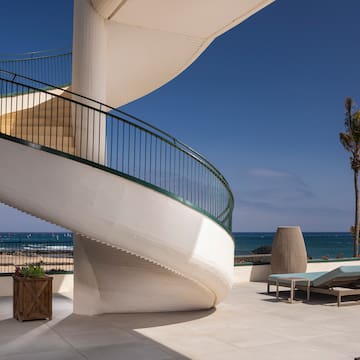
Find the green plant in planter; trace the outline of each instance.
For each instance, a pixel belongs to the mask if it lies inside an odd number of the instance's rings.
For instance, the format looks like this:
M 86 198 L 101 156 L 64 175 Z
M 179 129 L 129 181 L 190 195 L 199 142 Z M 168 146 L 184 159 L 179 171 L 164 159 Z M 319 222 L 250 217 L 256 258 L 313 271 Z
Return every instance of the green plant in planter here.
M 53 278 L 45 275 L 45 270 L 38 264 L 21 267 L 17 266 L 13 278 L 13 314 L 14 318 L 20 321 L 43 319 L 51 319 L 52 315 L 52 282 Z
M 20 267 L 16 267 L 15 274 L 15 275 L 19 276 L 28 277 L 41 277 L 45 275 L 45 271 L 44 270 L 41 266 L 37 265 L 28 265 L 30 266 Z

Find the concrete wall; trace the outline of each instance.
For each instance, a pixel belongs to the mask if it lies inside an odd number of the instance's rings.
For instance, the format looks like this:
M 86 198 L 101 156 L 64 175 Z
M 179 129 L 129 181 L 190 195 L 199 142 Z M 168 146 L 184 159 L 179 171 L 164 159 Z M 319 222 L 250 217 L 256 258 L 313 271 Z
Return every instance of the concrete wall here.
M 271 267 L 269 263 L 265 265 L 247 265 L 235 266 L 234 274 L 235 278 L 234 283 L 237 284 L 244 282 L 254 281 L 255 282 L 266 282 L 268 277 L 271 273 Z M 358 260 L 354 260 L 334 261 L 312 262 L 307 264 L 307 272 L 329 271 L 341 266 L 360 265 L 360 259 Z
M 256 282 L 266 282 L 268 276 L 271 272 L 269 263 L 265 265 L 254 265 L 234 266 L 234 283 L 238 284 L 251 281 Z M 360 265 L 360 258 L 359 260 L 347 261 L 329 261 L 325 262 L 308 263 L 307 272 L 327 271 L 332 270 L 340 266 Z M 72 294 L 74 283 L 72 274 L 59 275 L 52 275 L 54 279 L 53 282 L 53 293 L 61 293 Z M 0 277 L 0 296 L 12 296 L 12 276 Z

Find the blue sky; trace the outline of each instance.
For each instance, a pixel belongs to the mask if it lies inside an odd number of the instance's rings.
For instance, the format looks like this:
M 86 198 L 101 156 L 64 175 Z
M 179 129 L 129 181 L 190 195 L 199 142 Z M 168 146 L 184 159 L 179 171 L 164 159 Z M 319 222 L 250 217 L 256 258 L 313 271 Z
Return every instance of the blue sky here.
M 278 0 L 237 27 L 218 38 L 200 57 L 195 63 L 171 82 L 147 96 L 123 107 L 128 111 L 171 133 L 203 154 L 218 167 L 228 180 L 234 192 L 236 204 L 233 221 L 235 231 L 275 231 L 278 225 L 300 225 L 304 231 L 347 231 L 353 220 L 353 183 L 347 154 L 339 144 L 338 133 L 343 130 L 344 98 L 350 95 L 360 105 L 360 55 L 358 21 L 360 0 Z M 72 0 L 40 0 L 34 1 L 18 0 L 13 2 L 4 2 L 1 6 L 2 14 L 10 14 L 2 19 L 2 40 L 1 53 L 16 53 L 26 51 L 70 47 L 72 34 Z M 53 226 L 0 206 L 0 231 L 56 231 Z

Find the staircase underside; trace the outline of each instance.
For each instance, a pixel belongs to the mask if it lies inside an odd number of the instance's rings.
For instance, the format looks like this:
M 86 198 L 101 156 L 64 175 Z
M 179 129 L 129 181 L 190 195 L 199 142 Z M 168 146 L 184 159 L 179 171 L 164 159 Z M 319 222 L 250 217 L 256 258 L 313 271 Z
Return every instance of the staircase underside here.
M 274 1 L 274 0 L 198 0 L 191 1 L 177 0 L 76 0 L 74 14 L 74 46 L 73 79 L 74 91 L 100 100 L 112 106 L 117 107 L 139 98 L 157 89 L 177 76 L 192 64 L 206 49 L 214 39 L 242 22 Z M 88 78 L 92 73 L 92 79 Z
M 74 291 L 74 312 L 81 314 L 93 314 L 113 312 L 143 312 L 182 311 L 212 308 L 216 303 L 216 295 L 210 290 L 199 283 L 191 280 L 149 261 L 121 250 L 117 250 L 94 241 L 90 241 L 82 236 L 78 235 L 75 238 L 75 272 L 79 273 Z
M 80 234 L 75 240 L 75 313 L 92 314 L 106 312 L 161 311 L 186 310 L 212 307 L 223 299 L 231 288 L 233 272 L 233 253 L 234 247 L 232 237 L 219 225 L 205 216 L 177 201 L 139 184 L 121 177 L 93 167 L 11 141 L 0 139 L 0 153 L 9 155 L 0 157 L 0 166 L 2 173 L 0 180 L 0 198 L 4 203 Z
M 72 89 L 80 95 L 66 93 L 61 89 L 42 91 L 43 87 L 33 87 L 35 80 L 3 72 L 0 103 L 0 201 L 28 213 L 75 232 L 74 308 L 76 313 L 93 314 L 108 312 L 132 312 L 186 310 L 209 308 L 220 302 L 229 293 L 233 278 L 234 243 L 230 234 L 233 198 L 229 185 L 219 171 L 198 153 L 169 135 L 134 117 L 109 114 L 110 109 L 104 103 L 117 107 L 141 97 L 165 84 L 187 68 L 209 45 L 214 39 L 266 6 L 274 0 L 200 0 L 194 1 L 172 0 L 74 0 L 74 36 L 72 62 Z M 56 64 L 56 56 L 47 58 L 49 67 Z M 161 181 L 152 182 L 153 176 Z

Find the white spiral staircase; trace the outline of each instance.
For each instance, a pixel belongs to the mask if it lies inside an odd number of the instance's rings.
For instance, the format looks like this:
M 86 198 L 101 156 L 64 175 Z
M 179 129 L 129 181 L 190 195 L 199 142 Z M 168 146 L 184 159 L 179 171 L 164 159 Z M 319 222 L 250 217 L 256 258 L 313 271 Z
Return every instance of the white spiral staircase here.
M 73 54 L 43 54 L 0 62 L 0 170 L 0 201 L 18 209 L 75 232 L 74 311 L 81 314 L 95 314 L 109 312 L 134 312 L 188 310 L 209 308 L 220 302 L 228 293 L 232 286 L 234 246 L 231 231 L 233 197 L 226 181 L 219 171 L 198 153 L 166 133 L 130 115 L 106 106 L 105 102 L 117 106 L 142 96 L 165 83 L 182 71 L 205 49 L 214 38 L 271 2 L 255 0 L 239 1 L 184 1 L 106 0 L 75 0 Z M 73 62 L 72 93 L 64 84 L 71 58 Z M 41 64 L 48 61 L 47 70 L 31 71 L 33 64 Z M 62 63 L 58 58 L 70 60 Z

